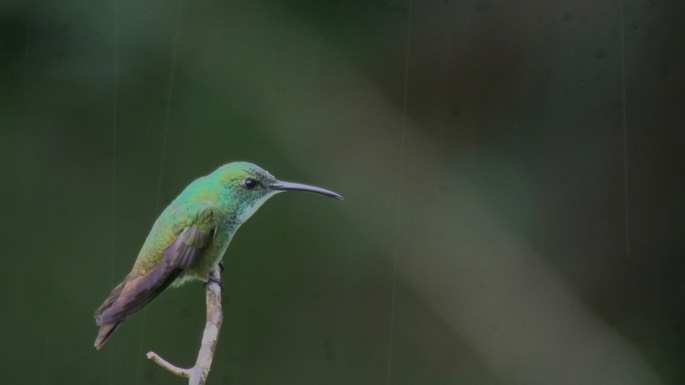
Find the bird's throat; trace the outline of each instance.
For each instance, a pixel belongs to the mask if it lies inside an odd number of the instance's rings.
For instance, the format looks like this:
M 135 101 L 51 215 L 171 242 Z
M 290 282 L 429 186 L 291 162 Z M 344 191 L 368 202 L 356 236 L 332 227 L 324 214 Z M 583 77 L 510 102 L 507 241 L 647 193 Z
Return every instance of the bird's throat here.
M 238 224 L 241 224 L 248 220 L 268 199 L 281 192 L 282 191 L 273 191 L 256 200 L 254 200 L 248 203 L 245 203 L 245 208 L 244 206 L 237 217 Z

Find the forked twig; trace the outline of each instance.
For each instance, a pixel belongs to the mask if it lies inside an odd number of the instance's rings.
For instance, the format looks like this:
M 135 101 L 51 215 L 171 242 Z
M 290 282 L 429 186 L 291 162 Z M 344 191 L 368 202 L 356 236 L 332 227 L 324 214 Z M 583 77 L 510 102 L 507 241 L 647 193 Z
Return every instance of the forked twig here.
M 180 368 L 170 363 L 154 352 L 147 352 L 147 358 L 153 361 L 170 372 L 178 376 L 189 378 L 189 385 L 204 385 L 207 379 L 211 366 L 223 317 L 221 301 L 220 268 L 217 266 L 210 274 L 211 277 L 206 286 L 206 300 L 207 318 L 202 340 L 195 365 L 189 369 Z

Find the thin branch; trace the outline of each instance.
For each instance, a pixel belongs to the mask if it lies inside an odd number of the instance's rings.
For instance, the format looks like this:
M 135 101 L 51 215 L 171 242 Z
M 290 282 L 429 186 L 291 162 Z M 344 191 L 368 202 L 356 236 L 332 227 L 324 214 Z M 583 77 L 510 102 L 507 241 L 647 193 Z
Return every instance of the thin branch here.
M 204 385 L 208 376 L 211 366 L 223 318 L 221 301 L 220 268 L 218 267 L 210 273 L 210 279 L 206 286 L 206 298 L 207 318 L 202 340 L 195 365 L 191 368 L 187 369 L 180 368 L 165 360 L 157 354 L 153 352 L 147 353 L 147 358 L 151 360 L 175 375 L 187 378 L 189 378 L 189 385 Z
M 178 376 L 182 377 L 189 378 L 190 374 L 188 369 L 180 368 L 172 364 L 153 352 L 148 352 L 146 357 L 172 373 Z

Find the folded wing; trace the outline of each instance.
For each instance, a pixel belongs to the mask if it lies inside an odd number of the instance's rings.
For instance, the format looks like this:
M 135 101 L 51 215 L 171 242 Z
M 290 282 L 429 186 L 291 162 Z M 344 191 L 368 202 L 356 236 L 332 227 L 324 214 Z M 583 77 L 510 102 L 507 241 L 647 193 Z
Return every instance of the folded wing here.
M 131 274 L 119 285 L 113 290 L 109 297 L 95 313 L 96 322 L 100 327 L 94 346 L 99 349 L 122 322 L 131 315 L 146 306 L 171 284 L 185 269 L 193 266 L 212 239 L 214 228 L 210 228 L 206 231 L 202 231 L 199 226 L 189 226 L 165 249 L 161 262 L 153 269 L 141 275 Z

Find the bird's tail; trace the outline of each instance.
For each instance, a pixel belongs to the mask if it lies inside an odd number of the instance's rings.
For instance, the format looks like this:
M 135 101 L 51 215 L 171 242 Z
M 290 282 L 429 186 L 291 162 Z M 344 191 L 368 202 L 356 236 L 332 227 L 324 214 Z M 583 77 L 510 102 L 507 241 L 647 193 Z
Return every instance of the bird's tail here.
M 95 312 L 94 316 L 97 324 L 100 328 L 94 344 L 95 348 L 99 350 L 104 344 L 112 333 L 117 329 L 121 322 L 101 324 L 100 319 L 103 313 L 109 309 L 120 296 L 126 280 L 121 283 L 114 288 L 108 297 L 103 303 Z
M 111 334 L 117 329 L 121 322 L 116 323 L 108 324 L 101 325 L 97 336 L 94 344 L 95 348 L 99 350 L 105 343 L 108 339 Z

